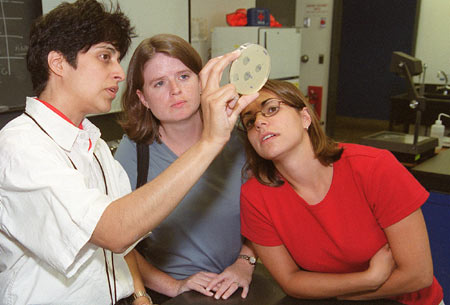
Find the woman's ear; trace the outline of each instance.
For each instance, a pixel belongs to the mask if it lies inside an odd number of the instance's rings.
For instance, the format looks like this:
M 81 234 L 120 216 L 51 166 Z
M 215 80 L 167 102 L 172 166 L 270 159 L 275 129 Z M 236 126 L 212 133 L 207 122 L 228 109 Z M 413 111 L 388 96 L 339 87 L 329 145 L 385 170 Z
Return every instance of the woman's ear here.
M 303 107 L 303 108 L 300 112 L 302 120 L 303 128 L 306 128 L 304 129 L 308 130 L 312 122 L 311 116 L 307 107 Z
M 47 58 L 48 62 L 49 72 L 57 75 L 60 76 L 63 74 L 64 70 L 64 66 L 65 58 L 62 53 L 55 51 L 51 51 L 50 53 L 49 51 Z
M 138 89 L 137 88 L 136 93 L 140 101 L 146 108 L 150 109 L 149 105 L 142 91 Z

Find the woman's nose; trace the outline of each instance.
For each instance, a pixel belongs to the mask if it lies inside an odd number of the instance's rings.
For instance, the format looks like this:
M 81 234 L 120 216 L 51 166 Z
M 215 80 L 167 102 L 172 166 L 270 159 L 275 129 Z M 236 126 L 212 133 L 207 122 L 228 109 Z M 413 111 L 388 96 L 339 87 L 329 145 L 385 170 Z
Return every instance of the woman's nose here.
M 171 82 L 170 80 L 170 86 L 171 94 L 174 95 L 172 94 L 177 94 L 181 92 L 181 90 L 177 82 L 172 80 Z
M 264 116 L 261 112 L 257 112 L 255 115 L 255 122 L 254 124 L 256 129 L 259 130 L 262 126 L 267 125 L 267 117 Z
M 120 82 L 124 80 L 125 78 L 125 73 L 122 67 L 119 62 L 117 62 L 115 68 L 114 78 L 118 80 Z

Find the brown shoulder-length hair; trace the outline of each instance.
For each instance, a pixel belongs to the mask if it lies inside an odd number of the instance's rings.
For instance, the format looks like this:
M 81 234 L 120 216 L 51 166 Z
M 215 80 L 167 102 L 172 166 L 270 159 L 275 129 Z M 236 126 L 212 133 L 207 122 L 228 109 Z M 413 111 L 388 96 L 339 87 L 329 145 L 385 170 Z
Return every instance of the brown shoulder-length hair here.
M 290 82 L 275 80 L 268 80 L 262 89 L 273 93 L 279 97 L 287 105 L 300 110 L 306 107 L 311 117 L 311 124 L 307 131 L 316 157 L 323 165 L 327 166 L 340 159 L 343 149 L 333 140 L 327 136 L 322 129 L 318 118 L 312 106 L 298 88 Z M 244 137 L 244 142 L 246 154 L 246 162 L 242 171 L 242 175 L 244 179 L 248 178 L 249 174 L 255 177 L 262 184 L 270 186 L 279 186 L 284 183 L 271 160 L 266 160 L 259 156 L 249 141 L 248 137 Z
M 142 104 L 136 92 L 139 88 L 143 92 L 144 78 L 143 74 L 146 63 L 153 58 L 156 53 L 162 53 L 174 58 L 178 59 L 191 70 L 198 75 L 202 68 L 202 61 L 200 56 L 194 48 L 186 41 L 178 36 L 170 34 L 159 34 L 142 41 L 135 50 L 129 63 L 126 80 L 126 86 L 121 101 L 123 111 L 119 122 L 122 127 L 129 138 L 137 143 L 144 143 L 149 144 L 156 140 L 159 144 L 161 141 L 159 135 L 159 130 L 160 122 L 147 107 Z

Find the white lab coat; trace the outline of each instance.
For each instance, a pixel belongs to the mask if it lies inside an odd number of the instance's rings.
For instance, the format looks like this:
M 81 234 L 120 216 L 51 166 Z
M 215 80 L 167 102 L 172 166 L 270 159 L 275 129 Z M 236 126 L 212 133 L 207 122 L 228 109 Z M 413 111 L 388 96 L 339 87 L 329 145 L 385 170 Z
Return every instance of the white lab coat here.
M 111 304 L 105 268 L 105 261 L 102 249 L 88 242 L 105 208 L 114 200 L 130 192 L 131 188 L 126 174 L 118 162 L 114 160 L 106 143 L 100 139 L 100 131 L 86 119 L 82 123 L 83 129 L 78 128 L 36 99 L 27 98 L 26 110 L 48 134 L 44 133 L 39 126 L 27 116 L 22 115 L 12 121 L 0 131 L 0 304 L 96 304 Z M 115 270 L 118 300 L 133 293 L 133 285 L 130 273 L 122 255 L 114 255 Z M 107 197 L 100 167 L 92 154 L 97 156 L 106 175 L 108 190 Z M 112 280 L 111 262 L 109 262 L 110 278 Z M 106 256 L 110 259 L 110 250 Z M 71 159 L 77 169 L 72 166 Z

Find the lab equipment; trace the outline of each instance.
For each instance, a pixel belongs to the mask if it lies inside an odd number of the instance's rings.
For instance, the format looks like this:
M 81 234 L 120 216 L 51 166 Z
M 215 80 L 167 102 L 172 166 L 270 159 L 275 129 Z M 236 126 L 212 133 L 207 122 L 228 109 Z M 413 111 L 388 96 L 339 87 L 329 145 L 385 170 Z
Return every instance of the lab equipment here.
M 448 90 L 450 90 L 450 86 L 448 83 L 448 77 L 446 73 L 444 71 L 440 70 L 437 73 L 437 78 L 439 78 L 439 80 L 444 81 L 444 85 L 440 86 L 439 86 L 435 89 L 439 90 L 443 90 L 443 94 L 446 95 L 448 94 Z
M 402 52 L 393 52 L 390 67 L 391 72 L 395 73 L 400 76 L 406 78 L 408 87 L 408 98 L 410 101 L 410 107 L 416 111 L 416 118 L 414 130 L 414 135 L 405 134 L 396 132 L 384 131 L 362 138 L 361 144 L 387 149 L 393 153 L 397 157 L 399 161 L 409 163 L 418 163 L 434 155 L 435 149 L 438 145 L 438 139 L 433 137 L 419 136 L 419 132 L 422 112 L 425 110 L 426 102 L 424 95 L 424 84 L 419 85 L 419 93 L 413 82 L 412 76 L 419 75 L 423 72 L 423 66 L 420 60 Z
M 441 116 L 444 116 L 450 118 L 450 115 L 444 113 L 440 113 L 438 116 L 438 119 L 434 122 L 436 123 L 432 125 L 430 131 L 430 137 L 437 138 L 438 138 L 438 144 L 437 148 L 441 148 L 443 144 L 443 140 L 445 131 L 445 127 L 442 123 Z

